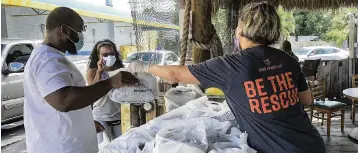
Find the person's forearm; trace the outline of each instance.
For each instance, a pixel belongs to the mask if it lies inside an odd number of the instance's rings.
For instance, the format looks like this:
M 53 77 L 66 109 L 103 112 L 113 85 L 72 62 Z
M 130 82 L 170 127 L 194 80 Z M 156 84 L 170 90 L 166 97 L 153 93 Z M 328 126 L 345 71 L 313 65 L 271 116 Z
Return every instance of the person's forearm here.
M 66 111 L 64 112 L 80 109 L 89 106 L 95 102 L 109 92 L 112 88 L 109 82 L 109 80 L 105 80 L 96 83 L 92 85 L 84 87 L 68 87 L 64 88 L 61 92 L 63 92 L 63 97 L 60 97 L 61 102 L 63 105 L 63 111 Z M 98 90 L 98 89 L 102 89 L 103 90 Z
M 200 82 L 192 75 L 187 66 L 166 66 L 152 65 L 148 68 L 148 72 L 163 79 L 171 82 L 172 83 L 176 83 L 195 84 L 200 84 Z
M 313 101 L 311 93 L 309 89 L 307 90 L 302 92 L 298 92 L 298 96 L 300 101 L 303 105 L 312 105 L 313 103 Z
M 176 72 L 180 72 L 179 71 L 180 66 L 165 66 L 155 65 L 151 65 L 148 70 L 148 72 L 154 75 L 164 79 L 164 80 L 169 81 L 172 83 L 179 83 L 179 80 L 177 76 Z

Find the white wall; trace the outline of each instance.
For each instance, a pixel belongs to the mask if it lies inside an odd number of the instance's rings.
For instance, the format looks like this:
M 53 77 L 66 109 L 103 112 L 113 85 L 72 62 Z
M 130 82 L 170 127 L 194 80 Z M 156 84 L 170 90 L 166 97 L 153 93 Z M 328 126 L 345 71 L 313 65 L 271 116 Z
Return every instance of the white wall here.
M 8 38 L 36 39 L 44 39 L 43 33 L 41 29 L 41 24 L 45 25 L 47 15 L 38 15 L 30 8 L 10 6 L 5 7 L 6 19 L 7 30 L 8 34 Z M 104 39 L 110 39 L 110 34 L 109 25 L 108 21 L 101 22 L 95 18 L 87 17 L 82 17 L 84 21 L 87 26 L 87 30 L 84 34 L 85 42 L 85 46 L 80 50 L 87 51 L 91 51 L 95 42 Z M 126 45 L 135 45 L 135 37 L 133 27 L 130 23 L 114 22 L 115 39 L 114 37 L 117 46 Z M 20 15 L 32 15 L 30 16 L 18 16 Z M 93 29 L 96 31 L 93 33 Z M 132 35 L 132 41 L 131 38 L 131 33 Z M 48 14 L 49 12 L 44 13 Z M 40 10 L 41 12 L 44 10 Z
M 1 38 L 7 38 L 8 36 L 7 31 L 6 20 L 6 16 L 5 12 L 4 5 L 1 5 Z
M 5 8 L 8 36 L 9 38 L 13 38 L 34 39 L 43 39 L 43 34 L 41 30 L 41 24 L 45 24 L 46 18 L 47 17 L 43 15 L 33 16 L 12 16 L 15 15 L 32 15 L 36 14 L 34 11 L 28 8 L 16 7 L 10 7 L 10 6 Z
M 88 51 L 92 49 L 94 45 L 97 41 L 105 39 L 109 39 L 109 29 L 108 22 L 102 22 L 104 23 L 99 22 L 96 18 L 84 17 L 82 17 L 84 21 L 87 26 L 87 30 L 83 33 L 84 35 L 85 40 L 85 44 L 82 50 Z M 95 30 L 95 32 L 92 31 Z
M 313 40 L 319 38 L 318 36 L 298 36 L 298 42 L 304 42 Z M 295 36 L 291 36 L 287 38 L 289 39 L 287 40 L 292 41 L 296 41 L 296 37 Z
M 332 46 L 336 47 L 336 44 L 335 43 L 331 43 L 322 41 L 313 41 L 299 42 L 291 41 L 291 46 L 293 51 L 294 50 L 304 47 L 317 46 Z
M 131 23 L 115 22 L 115 39 L 117 46 L 124 45 L 136 45 L 135 33 L 134 28 Z

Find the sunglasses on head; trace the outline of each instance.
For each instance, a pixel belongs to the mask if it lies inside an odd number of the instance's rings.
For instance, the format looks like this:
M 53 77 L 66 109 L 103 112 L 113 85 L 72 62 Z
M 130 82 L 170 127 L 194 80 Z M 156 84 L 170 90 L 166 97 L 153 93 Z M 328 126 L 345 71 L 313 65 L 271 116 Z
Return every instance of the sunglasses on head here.
M 113 52 L 109 53 L 102 53 L 100 54 L 104 57 L 111 56 L 115 56 L 115 53 Z

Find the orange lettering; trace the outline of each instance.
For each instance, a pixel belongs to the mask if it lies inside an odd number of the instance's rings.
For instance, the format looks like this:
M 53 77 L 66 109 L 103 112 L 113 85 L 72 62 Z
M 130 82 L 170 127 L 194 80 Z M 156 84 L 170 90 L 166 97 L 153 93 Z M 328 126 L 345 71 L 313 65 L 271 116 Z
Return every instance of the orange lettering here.
M 272 106 L 273 111 L 277 111 L 280 110 L 281 107 L 278 101 L 279 99 L 277 95 L 275 94 L 270 97 L 270 101 L 273 105 Z
M 248 81 L 244 82 L 244 84 L 247 96 L 250 98 L 252 98 L 256 96 L 256 90 L 255 90 L 253 81 Z
M 294 85 L 292 83 L 292 77 L 291 79 L 292 72 L 289 72 L 285 73 L 285 74 L 287 81 L 287 82 L 289 89 L 295 88 L 294 87 Z
M 281 91 L 285 90 L 282 88 L 286 88 L 284 89 L 288 90 L 286 80 L 285 82 L 285 78 L 284 74 L 282 74 L 279 76 L 280 75 L 276 75 L 276 79 L 278 84 L 280 88 L 280 92 Z M 283 84 L 284 87 L 282 87 Z M 279 77 L 281 76 L 281 78 Z
M 262 77 L 261 79 L 257 79 L 255 80 L 257 89 L 258 91 L 259 96 L 264 96 L 268 94 L 262 90 L 264 87 L 264 85 L 259 84 L 263 82 L 263 81 Z
M 281 92 L 279 95 L 281 103 L 281 106 L 284 108 L 288 108 L 289 104 L 289 102 L 284 100 L 288 97 L 287 96 L 286 92 Z
M 292 94 L 290 90 L 286 92 L 289 93 L 287 95 L 289 96 L 287 96 L 289 100 L 290 105 L 294 105 L 294 100 L 292 98 Z
M 274 81 L 275 77 L 276 76 L 271 76 L 266 79 L 270 80 L 271 83 L 273 88 L 274 93 L 278 92 L 277 91 L 276 86 Z
M 269 99 L 266 95 L 265 97 L 261 97 L 261 106 L 262 108 L 264 113 L 270 113 L 273 111 L 269 109 L 267 109 L 267 106 L 269 106 L 269 103 L 266 103 L 267 99 L 268 101 Z
M 262 114 L 261 110 L 259 108 L 259 103 L 257 99 L 249 99 L 250 107 L 252 112 L 255 113 L 255 109 L 257 113 Z
M 296 88 L 291 91 L 292 93 L 292 97 L 294 101 L 294 103 L 290 105 L 295 105 L 297 103 L 298 99 L 298 91 L 297 93 L 298 89 Z

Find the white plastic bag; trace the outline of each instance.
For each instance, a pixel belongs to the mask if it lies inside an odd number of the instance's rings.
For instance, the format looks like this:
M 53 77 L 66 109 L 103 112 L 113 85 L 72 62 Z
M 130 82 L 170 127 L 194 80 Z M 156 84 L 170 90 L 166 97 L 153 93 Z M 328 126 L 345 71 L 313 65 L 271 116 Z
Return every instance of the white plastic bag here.
M 99 150 L 100 150 L 105 146 L 110 143 L 110 141 L 106 133 L 104 132 L 99 133 L 102 134 L 103 134 L 103 141 L 99 144 L 98 145 Z
M 151 89 L 149 89 L 147 83 L 143 80 L 140 79 L 140 82 L 134 85 L 130 86 L 126 86 L 121 88 L 113 89 L 111 91 L 110 96 L 109 96 L 112 101 L 119 103 L 145 103 L 150 102 L 154 100 L 154 96 Z
M 155 145 L 155 141 L 156 142 L 154 138 L 152 141 L 146 143 L 144 147 L 140 152 L 141 153 L 152 153 Z
M 212 150 L 208 153 L 244 153 L 242 149 L 238 148 L 226 148 L 228 149 L 221 150 L 221 149 L 216 150 Z
M 184 119 L 202 117 L 209 117 L 213 118 L 222 122 L 226 121 L 230 121 L 231 122 L 235 121 L 235 117 L 234 116 L 227 105 L 220 103 L 208 101 L 208 96 L 204 96 L 190 101 L 185 104 L 185 105 L 175 109 L 160 116 L 155 119 L 156 120 L 168 120 L 180 118 Z
M 177 124 L 173 126 L 166 128 L 159 131 L 156 136 L 156 144 L 154 148 L 153 153 L 205 153 L 207 149 L 208 145 L 205 127 L 205 123 L 199 120 L 196 120 L 185 120 L 185 122 L 182 121 L 181 124 Z
M 166 127 L 160 130 L 159 131 L 156 136 L 156 145 L 154 149 L 154 153 L 161 153 L 168 152 L 168 150 L 168 149 L 172 149 L 169 152 L 196 152 L 200 151 L 205 152 L 207 151 L 208 144 L 212 142 L 217 138 L 225 134 L 231 125 L 230 121 L 222 122 L 215 119 L 207 117 L 200 117 L 196 118 L 177 120 Z
M 193 90 L 201 97 L 201 96 L 205 96 L 205 94 L 198 85 L 194 84 L 188 84 L 185 86 Z
M 192 118 L 201 116 L 202 117 L 211 117 L 218 120 L 222 122 L 227 121 L 233 121 L 236 119 L 235 118 L 228 106 L 222 103 L 215 102 L 209 101 L 208 100 L 207 96 L 205 96 L 194 100 L 193 100 L 187 103 L 186 106 L 190 108 L 190 112 L 186 113 L 184 117 L 185 118 Z
M 152 75 L 148 73 L 137 73 L 137 77 L 141 79 L 146 81 L 148 85 L 148 88 L 151 89 L 155 99 L 159 98 L 159 92 L 157 78 Z
M 217 138 L 221 137 L 226 134 L 231 125 L 231 122 L 227 121 L 223 122 L 221 122 L 215 119 L 209 118 L 203 118 L 204 123 L 205 122 L 207 137 L 209 143 L 214 143 Z
M 192 100 L 194 100 L 200 97 L 200 95 L 192 89 L 187 87 L 177 86 L 179 87 L 169 89 L 166 93 L 164 97 L 165 100 L 166 112 L 168 112 L 176 108 L 180 107 L 184 105 L 188 102 Z
M 233 152 L 242 153 L 256 153 L 256 151 L 248 146 L 247 142 L 247 138 L 248 134 L 247 133 L 243 133 L 238 129 L 236 127 L 232 127 L 231 130 L 230 134 L 227 134 L 217 139 L 216 142 L 213 143 L 209 145 L 209 150 L 212 150 L 208 153 L 235 153 Z
M 141 151 L 140 147 L 153 140 L 154 140 L 155 135 L 156 134 L 151 131 L 150 130 L 139 127 L 135 128 L 133 128 L 128 131 L 105 146 L 100 150 L 100 153 L 140 153 Z
M 153 79 L 155 79 L 155 77 L 145 73 L 139 73 L 138 72 L 137 77 L 139 79 L 139 83 L 135 84 L 136 85 L 126 86 L 121 88 L 113 89 L 108 94 L 110 99 L 115 102 L 120 103 L 145 103 L 153 101 L 155 98 L 154 91 L 157 95 L 157 90 L 158 90 L 157 86 L 153 85 Z M 121 71 L 129 71 L 125 68 L 122 68 L 118 70 Z

